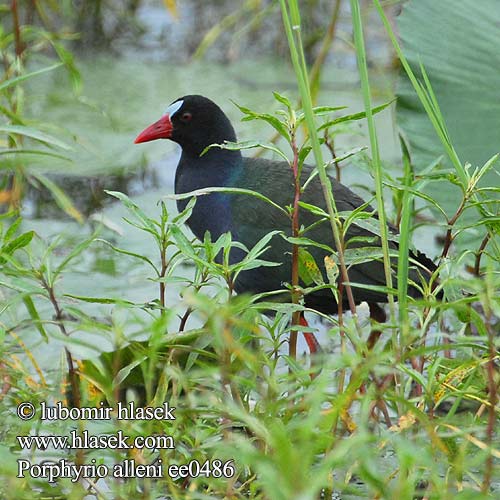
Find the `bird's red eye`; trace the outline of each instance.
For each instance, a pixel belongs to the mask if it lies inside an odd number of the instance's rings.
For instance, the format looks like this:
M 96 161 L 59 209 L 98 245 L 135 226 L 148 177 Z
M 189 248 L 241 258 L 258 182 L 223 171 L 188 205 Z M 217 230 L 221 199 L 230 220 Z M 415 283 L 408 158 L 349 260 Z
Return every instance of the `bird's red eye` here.
M 182 113 L 181 120 L 185 122 L 189 122 L 192 118 L 192 114 L 188 112 Z

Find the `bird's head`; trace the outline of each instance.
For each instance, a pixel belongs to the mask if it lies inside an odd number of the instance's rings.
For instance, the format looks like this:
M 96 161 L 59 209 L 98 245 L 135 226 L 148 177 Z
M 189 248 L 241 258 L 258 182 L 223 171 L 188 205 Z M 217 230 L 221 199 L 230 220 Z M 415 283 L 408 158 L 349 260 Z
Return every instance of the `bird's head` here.
M 162 117 L 139 134 L 134 142 L 141 143 L 159 139 L 170 139 L 180 145 L 185 153 L 199 156 L 206 147 L 212 144 L 220 144 L 226 141 L 236 141 L 236 136 L 233 128 L 229 120 L 219 106 L 209 99 L 199 95 L 187 95 L 176 100 L 169 106 Z

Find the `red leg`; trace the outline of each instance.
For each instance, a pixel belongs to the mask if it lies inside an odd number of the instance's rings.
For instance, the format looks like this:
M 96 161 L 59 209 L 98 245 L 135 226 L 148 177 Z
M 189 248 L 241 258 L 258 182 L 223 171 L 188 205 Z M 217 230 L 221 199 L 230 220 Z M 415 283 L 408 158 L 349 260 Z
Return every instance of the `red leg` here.
M 382 307 L 381 307 L 376 303 L 368 303 L 370 314 L 370 318 L 377 323 L 385 323 L 387 318 L 386 319 L 386 314 Z M 372 350 L 382 333 L 381 329 L 377 328 L 376 324 L 373 326 L 367 341 L 368 350 Z
M 304 338 L 308 346 L 311 355 L 322 351 L 322 349 L 314 334 L 310 332 L 303 332 Z M 302 326 L 309 327 L 308 323 L 303 315 L 301 313 L 300 320 L 300 325 Z

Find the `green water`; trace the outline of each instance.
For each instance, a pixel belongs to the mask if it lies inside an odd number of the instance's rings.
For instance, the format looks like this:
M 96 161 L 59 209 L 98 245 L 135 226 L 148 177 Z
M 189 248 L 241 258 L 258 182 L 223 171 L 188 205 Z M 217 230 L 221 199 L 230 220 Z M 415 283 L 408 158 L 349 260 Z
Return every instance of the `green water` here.
M 201 93 L 215 100 L 226 112 L 235 126 L 240 140 L 256 139 L 266 142 L 273 136 L 273 130 L 260 122 L 241 122 L 241 113 L 230 100 L 259 111 L 276 110 L 278 106 L 271 93 L 274 89 L 293 98 L 297 95 L 291 68 L 282 61 L 241 62 L 226 67 L 203 62 L 177 66 L 138 60 L 114 59 L 108 56 L 97 56 L 79 63 L 84 85 L 80 95 L 74 95 L 63 71 L 44 76 L 32 83 L 30 99 L 32 114 L 43 126 L 45 130 L 66 141 L 74 150 L 70 153 L 71 161 L 35 158 L 29 166 L 50 173 L 83 213 L 97 215 L 106 220 L 107 225 L 119 230 L 102 229 L 102 236 L 117 246 L 148 257 L 158 263 L 159 257 L 151 239 L 122 220 L 128 214 L 122 205 L 104 193 L 102 189 L 126 191 L 148 215 L 159 217 L 158 201 L 172 193 L 175 168 L 180 151 L 177 145 L 169 141 L 159 141 L 135 146 L 132 141 L 142 129 L 159 118 L 170 102 L 185 94 Z M 60 293 L 98 297 L 114 297 L 145 303 L 158 298 L 158 285 L 150 281 L 143 266 L 96 243 L 86 250 L 85 255 L 71 264 L 56 288 Z M 98 225 L 92 216 L 82 225 L 69 219 L 46 197 L 28 196 L 24 229 L 34 229 L 44 242 L 59 240 L 55 260 L 66 254 Z M 347 112 L 355 112 L 363 109 L 356 74 L 327 66 L 323 76 L 323 89 L 317 104 L 348 107 Z M 396 161 L 398 156 L 391 111 L 387 110 L 376 116 L 383 158 Z M 337 154 L 369 143 L 363 122 L 356 122 L 347 133 L 338 135 L 336 140 Z M 370 194 L 359 187 L 363 182 L 371 191 L 374 183 L 366 171 L 356 165 L 344 170 L 342 180 L 366 198 Z M 92 349 L 110 349 L 114 340 L 85 332 L 85 345 L 75 347 L 83 357 L 92 356 Z M 386 102 L 391 99 L 391 80 L 381 78 L 375 103 Z M 90 314 L 100 316 L 110 314 L 111 307 L 87 304 L 82 307 Z M 168 287 L 167 299 L 171 304 L 178 301 L 179 287 Z M 44 347 L 42 342 L 32 337 L 38 348 L 47 349 L 47 356 L 55 355 L 56 349 Z M 123 329 L 127 335 L 134 335 L 139 329 L 129 325 Z M 42 314 L 52 315 L 49 304 L 40 304 Z M 167 201 L 168 208 L 174 215 L 176 211 L 173 201 Z M 94 205 L 96 195 L 92 191 L 99 191 L 99 205 Z
M 289 66 L 282 61 L 268 60 L 254 62 L 244 61 L 225 66 L 199 62 L 183 66 L 170 66 L 166 64 L 124 59 L 113 59 L 108 56 L 97 56 L 79 64 L 83 77 L 84 86 L 80 95 L 75 95 L 65 81 L 63 70 L 39 78 L 33 88 L 33 114 L 42 121 L 55 124 L 63 138 L 75 147 L 71 163 L 51 160 L 37 160 L 36 165 L 43 169 L 77 175 L 96 175 L 126 169 L 134 170 L 145 160 L 150 163 L 177 151 L 177 146 L 168 141 L 159 141 L 140 146 L 133 145 L 134 138 L 144 127 L 159 118 L 170 102 L 183 95 L 197 93 L 205 95 L 218 103 L 234 123 L 241 140 L 257 139 L 264 141 L 272 136 L 272 130 L 259 122 L 240 122 L 242 115 L 231 100 L 261 112 L 279 108 L 272 94 L 273 90 L 285 93 L 293 100 L 297 95 L 294 77 Z M 347 112 L 363 110 L 356 74 L 327 67 L 323 75 L 323 89 L 317 104 L 349 107 Z M 393 129 L 391 110 L 387 110 L 376 117 L 382 146 L 382 154 L 386 159 L 395 160 L 398 156 Z M 364 128 L 356 124 L 352 130 L 353 135 L 339 135 L 339 147 L 349 148 L 368 144 L 367 138 L 356 133 Z M 390 80 L 382 81 L 375 100 L 380 103 L 391 99 Z

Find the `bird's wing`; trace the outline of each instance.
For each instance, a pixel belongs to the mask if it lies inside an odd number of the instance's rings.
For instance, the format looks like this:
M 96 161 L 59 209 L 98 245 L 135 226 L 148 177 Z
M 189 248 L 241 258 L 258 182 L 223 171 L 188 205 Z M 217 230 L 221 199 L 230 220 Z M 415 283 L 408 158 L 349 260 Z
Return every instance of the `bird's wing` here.
M 255 191 L 265 196 L 284 209 L 292 205 L 294 196 L 294 178 L 290 167 L 286 162 L 263 159 L 256 159 L 243 158 L 243 167 L 238 176 L 232 179 L 232 185 Z M 232 217 L 235 225 L 241 227 L 259 228 L 268 232 L 272 230 L 283 230 L 291 228 L 291 219 L 270 204 L 248 195 L 239 195 L 232 197 L 231 206 Z M 333 196 L 338 212 L 349 212 L 365 204 L 364 200 L 347 187 L 331 178 Z M 308 185 L 306 189 L 301 195 L 301 201 L 317 206 L 326 212 L 326 206 L 320 181 L 317 175 Z M 306 227 L 318 221 L 319 217 L 304 209 L 300 210 L 300 223 Z M 302 184 L 307 179 L 313 170 L 312 166 L 304 165 L 302 172 Z M 353 236 L 368 235 L 374 235 L 364 229 L 356 227 L 352 229 Z M 331 234 L 324 233 L 322 240 L 331 240 Z M 370 212 L 375 210 L 368 204 L 365 211 Z
M 250 248 L 261 238 L 271 231 L 280 230 L 291 235 L 291 218 L 264 201 L 245 195 L 236 195 L 231 202 L 232 224 L 236 238 Z M 254 161 L 244 158 L 244 167 L 234 181 L 234 186 L 243 187 L 260 193 L 281 207 L 292 206 L 294 191 L 293 177 L 290 166 L 285 162 L 261 159 Z M 383 264 L 380 259 L 355 264 L 349 268 L 349 281 L 357 283 L 384 286 L 386 282 Z M 312 240 L 335 248 L 330 225 L 328 221 L 319 222 L 322 218 L 302 208 L 300 214 L 300 224 L 305 227 L 318 223 L 304 235 Z M 350 212 L 364 205 L 364 200 L 348 188 L 334 179 L 330 179 L 337 210 L 341 212 Z M 377 230 L 372 231 L 353 222 L 348 228 L 345 238 L 349 248 L 371 246 L 380 247 L 380 239 L 377 235 Z M 301 196 L 301 201 L 317 206 L 326 212 L 326 206 L 320 181 L 317 175 L 309 184 Z M 290 254 L 290 244 L 282 238 L 275 237 L 270 251 L 265 255 L 268 259 L 281 262 L 285 260 L 283 256 Z M 382 293 L 358 288 L 353 292 L 357 301 L 366 300 L 374 302 L 384 301 Z M 327 252 L 319 248 L 308 247 L 320 268 Z M 430 260 L 418 252 L 410 255 L 433 272 L 434 268 Z M 312 167 L 304 165 L 302 173 L 302 184 L 312 172 Z M 419 282 L 418 274 L 414 271 L 410 271 L 410 279 Z M 397 243 L 390 239 L 389 247 L 395 251 L 398 247 Z M 390 233 L 397 234 L 397 228 L 389 223 Z M 363 211 L 374 212 L 371 206 L 367 205 Z M 392 259 L 394 277 L 397 259 Z M 367 242 L 367 237 L 373 241 Z

